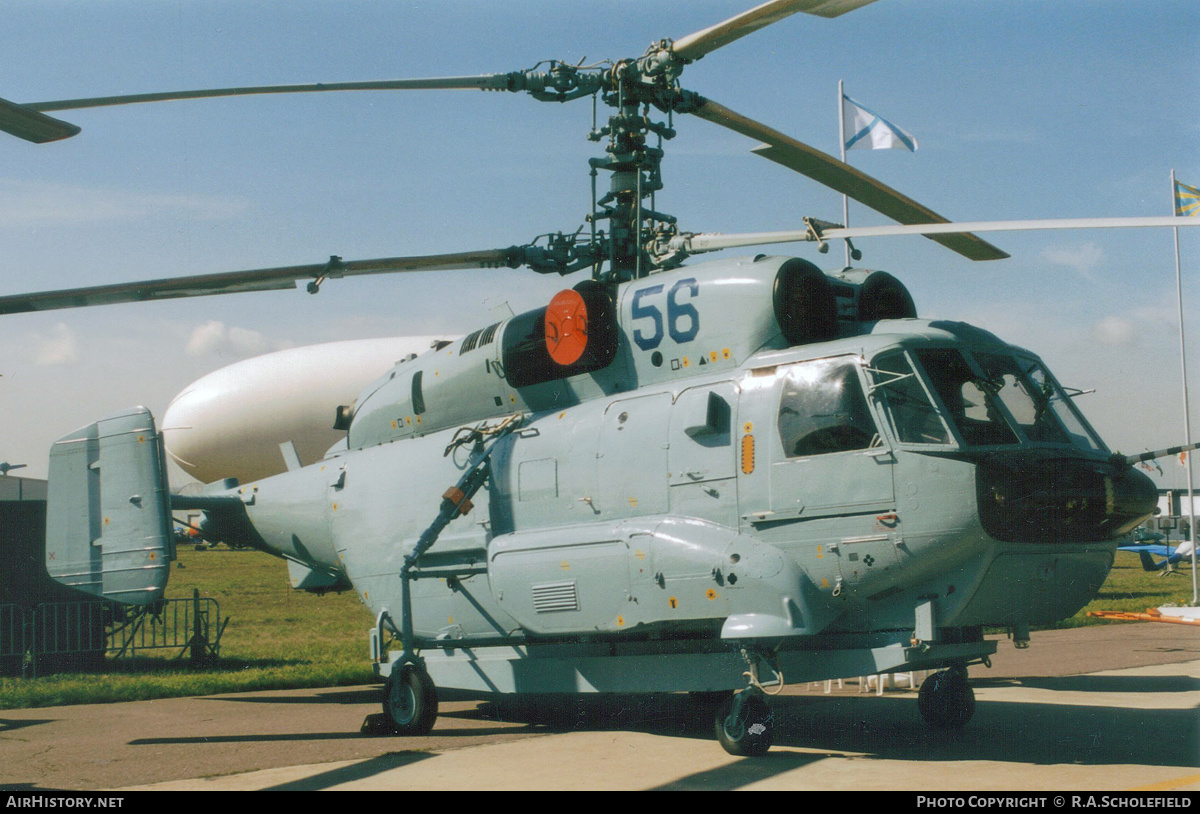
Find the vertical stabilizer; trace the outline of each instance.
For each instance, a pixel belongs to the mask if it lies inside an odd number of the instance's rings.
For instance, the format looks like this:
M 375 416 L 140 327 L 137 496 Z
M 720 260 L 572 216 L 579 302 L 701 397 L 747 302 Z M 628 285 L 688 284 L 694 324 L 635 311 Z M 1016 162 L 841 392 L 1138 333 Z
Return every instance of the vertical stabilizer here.
M 169 575 L 169 564 L 174 555 L 171 516 L 161 439 L 149 410 L 139 407 L 108 417 L 64 437 L 53 445 L 50 456 L 47 513 L 46 563 L 49 576 L 69 587 L 125 604 L 146 604 L 162 598 Z

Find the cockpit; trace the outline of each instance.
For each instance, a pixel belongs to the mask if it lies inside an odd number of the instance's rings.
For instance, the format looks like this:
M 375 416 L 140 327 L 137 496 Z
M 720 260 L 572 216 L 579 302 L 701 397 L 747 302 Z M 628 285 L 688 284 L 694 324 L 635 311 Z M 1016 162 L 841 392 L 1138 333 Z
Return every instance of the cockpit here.
M 873 356 L 854 353 L 788 364 L 773 370 L 780 382 L 777 423 L 781 457 L 773 471 L 772 510 L 779 512 L 801 503 L 805 515 L 862 513 L 895 503 L 889 451 L 952 457 L 974 465 L 978 512 L 983 527 L 992 537 L 1006 542 L 1108 540 L 1123 533 L 1153 510 L 1157 497 L 1153 483 L 1111 454 L 1043 363 L 1030 353 L 1004 344 L 932 342 L 923 339 L 883 348 Z
M 885 406 L 897 440 L 903 444 L 997 447 L 1027 444 L 1069 446 L 1086 452 L 1107 453 L 1106 448 L 1078 411 L 1067 394 L 1039 360 L 1014 349 L 994 350 L 969 350 L 963 347 L 925 347 L 885 352 L 871 361 L 868 371 L 874 390 Z
M 868 401 L 868 390 L 882 402 L 894 439 L 904 445 L 976 448 L 1033 445 L 1069 446 L 1087 452 L 1107 454 L 1105 447 L 1040 360 L 1014 349 L 970 350 L 964 347 L 927 347 L 881 352 L 866 368 L 867 388 L 859 377 L 859 357 L 841 356 L 795 364 L 785 368 L 778 417 L 779 436 L 786 457 L 791 458 L 867 449 L 882 443 Z

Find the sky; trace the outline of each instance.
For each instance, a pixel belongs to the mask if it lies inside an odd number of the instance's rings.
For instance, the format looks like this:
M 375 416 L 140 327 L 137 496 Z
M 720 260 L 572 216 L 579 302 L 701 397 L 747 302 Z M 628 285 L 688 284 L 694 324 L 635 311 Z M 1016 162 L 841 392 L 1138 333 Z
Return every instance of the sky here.
M 83 133 L 45 146 L 0 139 L 0 294 L 283 265 L 506 247 L 548 232 L 577 230 L 590 208 L 591 102 L 543 103 L 523 95 L 468 90 L 321 94 L 178 102 L 62 112 Z M 917 137 L 918 151 L 851 151 L 849 162 L 954 221 L 1171 215 L 1170 175 L 1200 187 L 1200 8 L 1192 1 L 881 0 L 833 20 L 799 13 L 714 52 L 684 70 L 682 85 L 831 154 L 838 154 L 837 87 Z M 0 36 L 0 97 L 21 102 L 194 88 L 478 74 L 524 69 L 550 58 L 578 64 L 640 56 L 649 43 L 702 29 L 754 4 L 740 0 L 572 0 L 288 1 L 8 0 Z M 172 396 L 209 371 L 262 352 L 338 339 L 464 333 L 492 322 L 492 310 L 506 302 L 517 312 L 541 305 L 577 278 L 541 277 L 526 269 L 424 273 L 330 281 L 316 297 L 297 290 L 0 317 L 0 460 L 28 465 L 21 473 L 43 477 L 52 441 L 103 416 L 140 403 L 161 417 Z M 1182 443 L 1184 431 L 1174 252 L 1171 229 L 989 233 L 1011 259 L 973 263 L 921 237 L 862 239 L 863 267 L 885 269 L 906 282 L 923 317 L 968 321 L 1041 355 L 1064 385 L 1092 392 L 1077 401 L 1111 448 L 1130 454 Z M 691 231 L 748 232 L 799 228 L 804 216 L 841 220 L 841 196 L 750 152 L 755 142 L 694 117 L 680 116 L 663 163 L 664 188 L 655 203 Z M 1200 233 L 1180 230 L 1193 435 L 1200 436 Z M 837 268 L 840 254 L 801 244 L 766 248 Z M 1180 486 L 1186 470 L 1164 458 L 1160 486 Z M 882 225 L 888 220 L 852 203 L 851 225 Z

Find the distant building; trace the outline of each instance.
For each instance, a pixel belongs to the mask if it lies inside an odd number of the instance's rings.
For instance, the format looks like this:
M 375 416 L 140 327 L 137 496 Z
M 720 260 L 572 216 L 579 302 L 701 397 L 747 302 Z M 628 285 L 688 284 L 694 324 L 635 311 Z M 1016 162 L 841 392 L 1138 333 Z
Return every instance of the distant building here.
M 47 482 L 44 480 L 6 475 L 8 476 L 0 476 L 0 502 L 5 502 L 35 500 L 45 501 L 47 496 Z

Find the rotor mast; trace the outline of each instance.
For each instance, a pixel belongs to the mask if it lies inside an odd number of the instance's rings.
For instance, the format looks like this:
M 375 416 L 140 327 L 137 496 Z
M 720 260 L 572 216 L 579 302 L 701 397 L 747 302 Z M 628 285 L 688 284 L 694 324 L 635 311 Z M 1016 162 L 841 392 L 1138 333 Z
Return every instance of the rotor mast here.
M 676 81 L 683 63 L 670 52 L 671 41 L 664 40 L 652 45 L 641 59 L 619 62 L 605 73 L 605 83 L 600 95 L 602 102 L 615 109 L 606 126 L 589 134 L 589 139 L 597 141 L 607 136 L 606 157 L 589 159 L 591 169 L 609 172 L 611 176 L 609 192 L 594 203 L 590 221 L 605 220 L 609 222 L 608 252 L 609 270 L 599 278 L 615 283 L 645 276 L 656 267 L 647 250 L 657 235 L 673 231 L 677 219 L 654 209 L 654 194 L 663 188 L 661 164 L 664 153 L 661 147 L 651 144 L 650 134 L 657 136 L 658 144 L 675 136 L 671 123 L 654 121 L 650 117 L 651 106 L 672 114 L 684 96 Z

